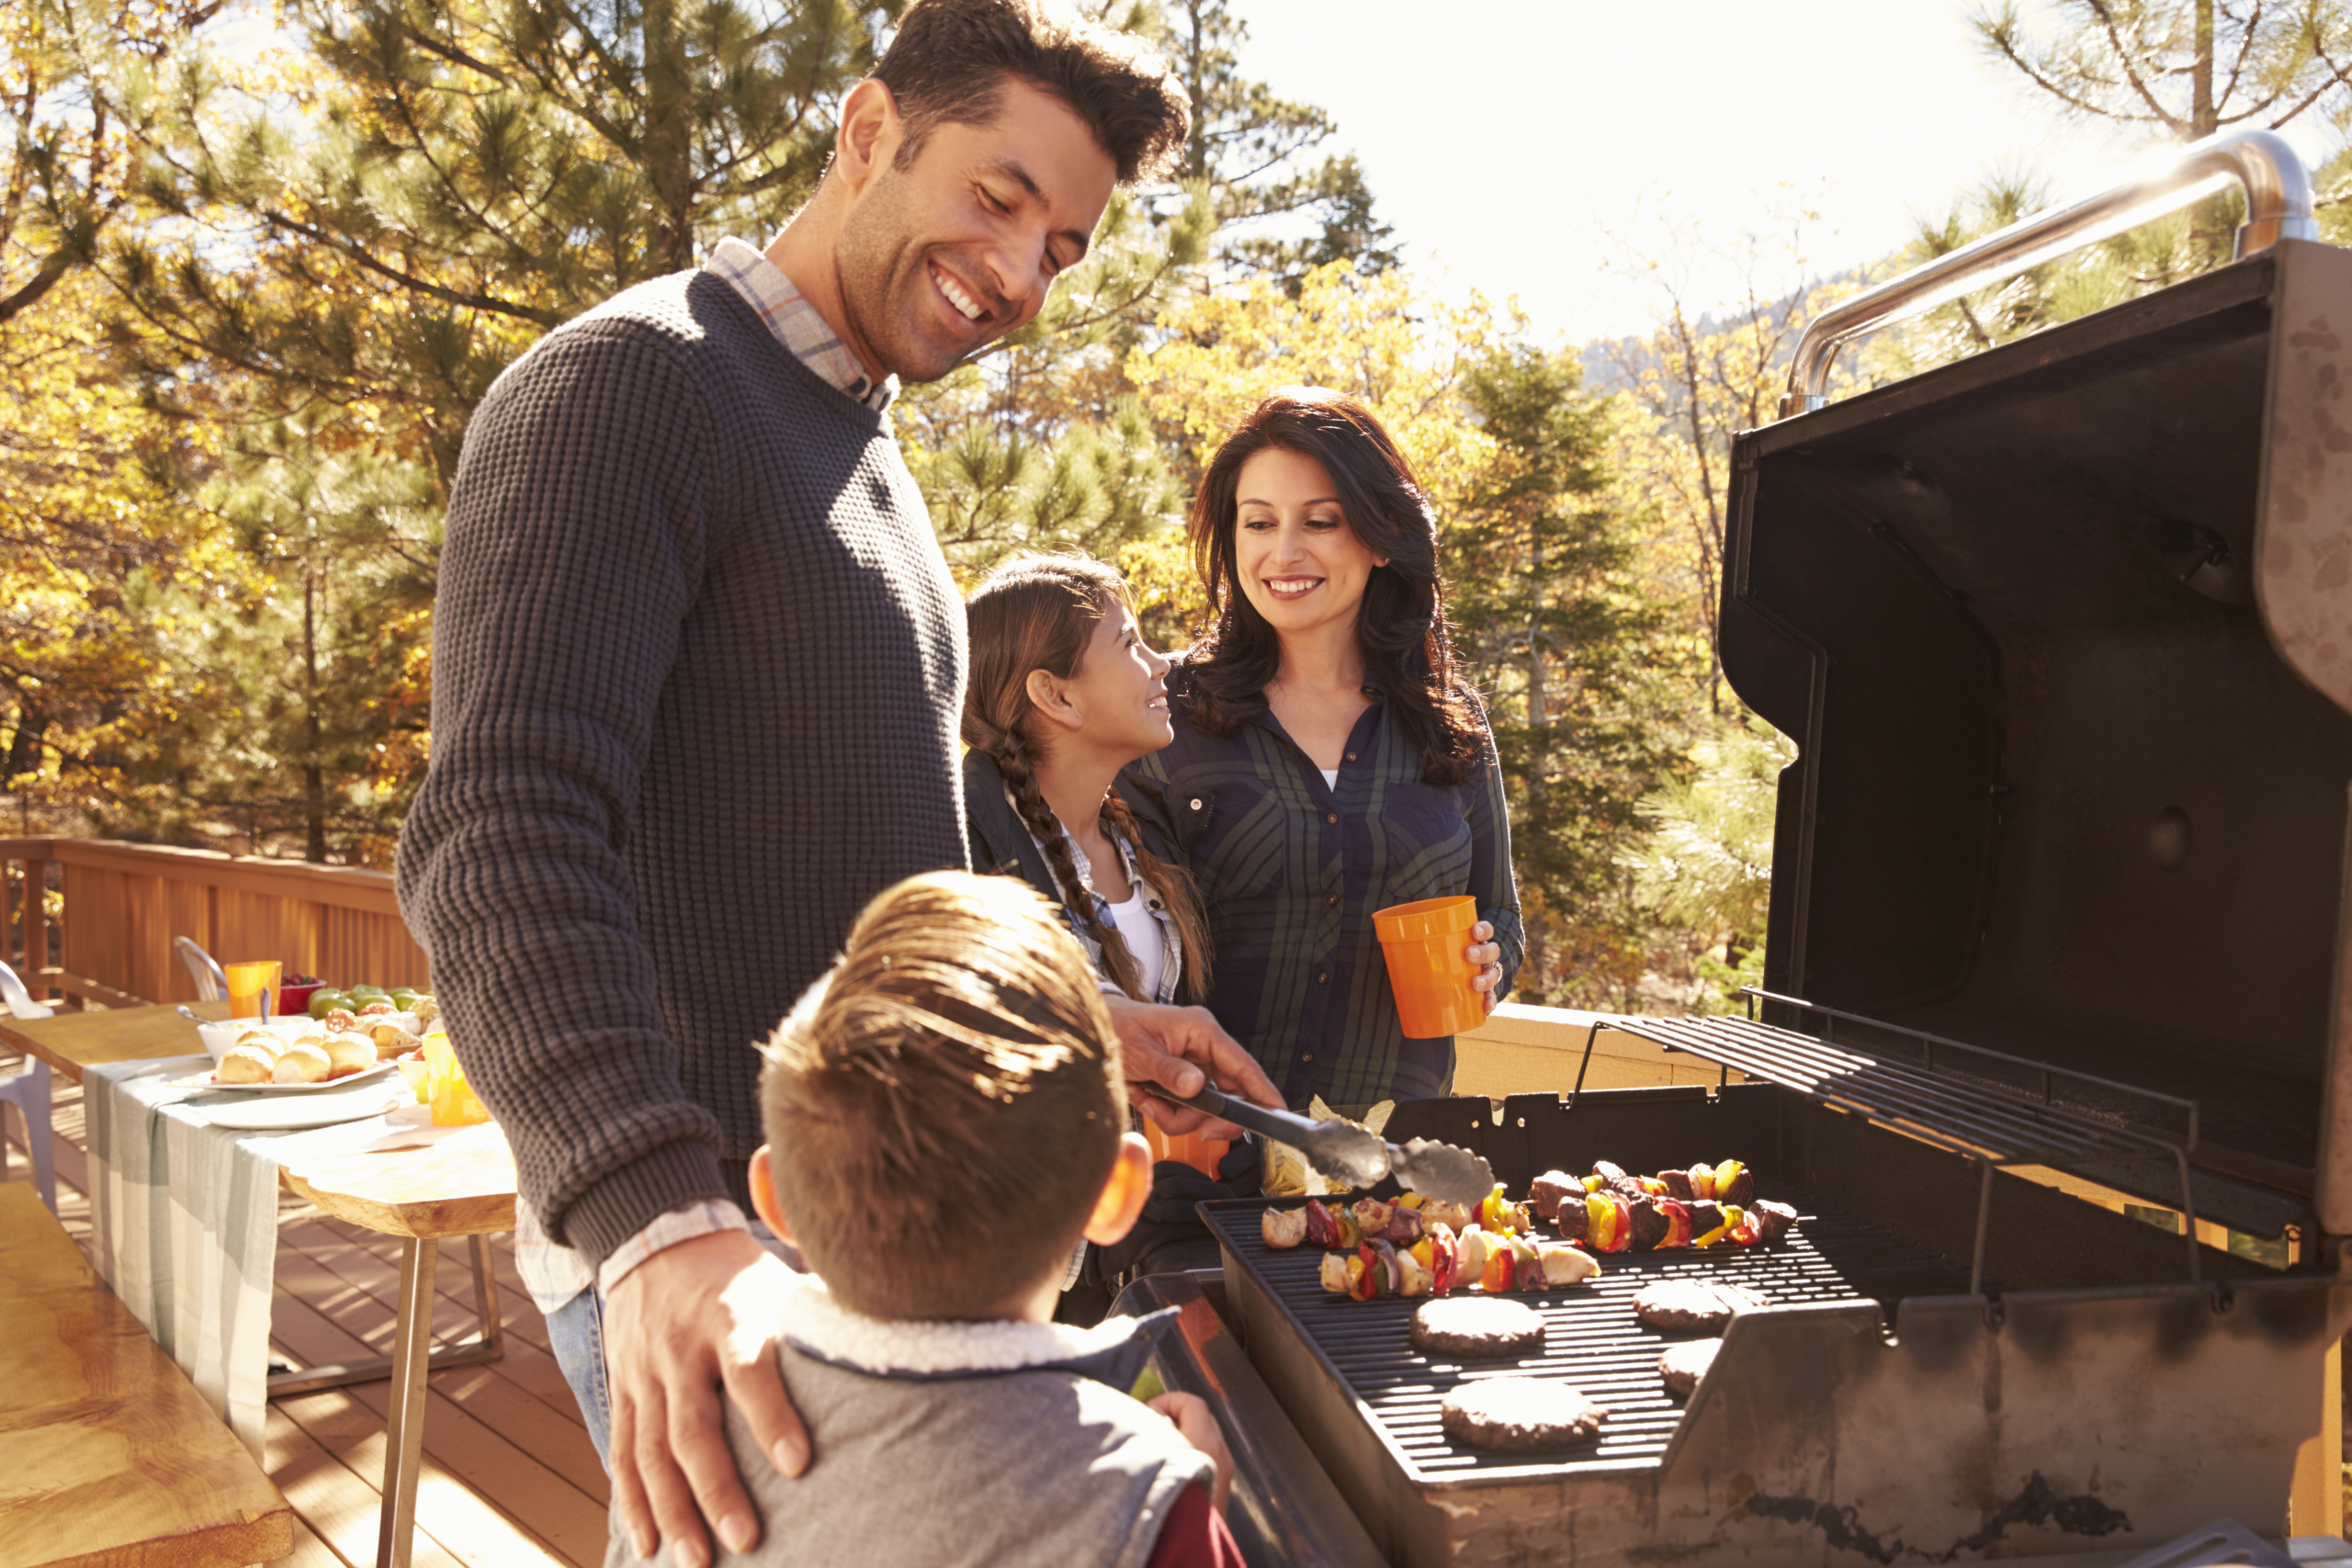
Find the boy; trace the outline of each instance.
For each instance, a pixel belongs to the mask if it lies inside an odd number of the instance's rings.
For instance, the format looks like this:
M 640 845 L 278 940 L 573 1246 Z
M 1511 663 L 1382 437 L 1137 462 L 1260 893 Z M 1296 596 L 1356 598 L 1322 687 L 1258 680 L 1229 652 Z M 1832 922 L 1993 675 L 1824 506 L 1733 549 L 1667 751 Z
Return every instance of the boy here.
M 1126 1132 L 1121 1066 L 1108 1014 L 1087 960 L 1045 903 L 1016 881 L 940 872 L 899 882 L 866 906 L 833 969 L 808 989 L 769 1042 L 761 1093 L 767 1142 L 751 1159 L 751 1195 L 763 1220 L 797 1247 L 817 1278 L 785 1293 L 779 1363 L 795 1400 L 825 1446 L 824 1461 L 789 1482 L 761 1462 L 741 1414 L 729 1408 L 729 1436 L 765 1519 L 756 1556 L 721 1562 L 1114 1564 L 1127 1568 L 1240 1563 L 1221 1513 L 1230 1466 L 1214 1416 L 1197 1397 L 1167 1393 L 1145 1405 L 1127 1394 L 1149 1357 L 1154 1324 L 1119 1318 L 1085 1331 L 1050 1322 L 1066 1263 L 1080 1235 L 1108 1245 L 1128 1231 L 1150 1189 L 1144 1143 Z M 607 1565 L 631 1562 L 625 1531 L 615 1530 Z

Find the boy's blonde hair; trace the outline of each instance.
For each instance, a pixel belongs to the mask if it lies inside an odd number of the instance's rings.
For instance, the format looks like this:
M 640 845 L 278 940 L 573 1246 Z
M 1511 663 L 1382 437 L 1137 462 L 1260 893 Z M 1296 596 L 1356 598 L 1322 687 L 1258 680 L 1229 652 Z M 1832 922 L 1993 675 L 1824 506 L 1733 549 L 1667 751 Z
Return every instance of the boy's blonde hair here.
M 776 1195 L 806 1259 L 843 1303 L 874 1317 L 956 1320 L 990 1315 L 1043 1281 L 1065 1260 L 1112 1170 L 1125 1127 L 1123 1079 L 1110 1020 L 1087 957 L 1045 900 L 1015 879 L 938 872 L 905 880 L 877 896 L 854 922 L 842 958 L 798 1002 L 766 1046 L 761 1094 Z

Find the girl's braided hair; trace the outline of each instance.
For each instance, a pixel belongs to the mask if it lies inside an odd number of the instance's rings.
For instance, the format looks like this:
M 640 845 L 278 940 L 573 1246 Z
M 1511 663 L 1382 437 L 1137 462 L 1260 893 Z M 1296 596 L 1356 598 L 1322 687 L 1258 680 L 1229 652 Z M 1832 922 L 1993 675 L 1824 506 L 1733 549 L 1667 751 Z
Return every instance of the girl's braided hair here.
M 963 739 L 995 761 L 1020 818 L 1045 852 L 1060 896 L 1100 945 L 1112 979 L 1129 996 L 1144 1001 L 1137 962 L 1113 923 L 1098 918 L 1091 893 L 1080 881 L 1060 823 L 1034 775 L 1037 741 L 1027 726 L 1034 709 L 1026 681 L 1038 669 L 1063 679 L 1074 678 L 1098 623 L 1115 609 L 1133 609 L 1125 583 L 1112 568 L 1084 556 L 1023 554 L 999 565 L 974 591 L 967 604 L 971 668 L 962 721 Z M 1205 923 L 1189 874 L 1150 853 L 1126 805 L 1114 789 L 1105 795 L 1101 813 L 1109 831 L 1130 847 L 1142 879 L 1152 887 L 1176 925 L 1183 953 L 1182 994 L 1195 1001 L 1207 994 L 1211 952 Z

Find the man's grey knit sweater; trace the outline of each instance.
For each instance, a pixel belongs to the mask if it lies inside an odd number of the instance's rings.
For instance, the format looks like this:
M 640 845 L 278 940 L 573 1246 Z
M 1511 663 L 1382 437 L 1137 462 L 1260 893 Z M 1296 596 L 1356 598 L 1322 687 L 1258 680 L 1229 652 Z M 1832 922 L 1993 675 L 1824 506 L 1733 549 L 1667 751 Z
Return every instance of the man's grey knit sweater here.
M 692 271 L 639 285 L 554 333 L 501 377 L 469 426 L 449 509 L 435 611 L 432 760 L 400 843 L 397 881 L 404 918 L 428 952 L 454 1045 L 514 1149 L 523 1193 L 553 1236 L 600 1262 L 655 1216 L 696 1198 L 745 1195 L 744 1160 L 761 1140 L 755 1046 L 831 960 L 864 902 L 902 876 L 965 863 L 956 740 L 965 670 L 963 610 L 886 418 L 832 388 L 796 359 L 722 277 Z

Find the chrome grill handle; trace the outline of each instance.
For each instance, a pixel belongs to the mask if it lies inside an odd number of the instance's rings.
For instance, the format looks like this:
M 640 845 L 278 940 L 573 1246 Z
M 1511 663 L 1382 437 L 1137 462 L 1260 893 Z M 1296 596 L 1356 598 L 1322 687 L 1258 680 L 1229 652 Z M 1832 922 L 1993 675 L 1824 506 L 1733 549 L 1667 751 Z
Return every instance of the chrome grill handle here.
M 2188 146 L 2170 168 L 2065 207 L 2030 216 L 1841 302 L 1808 323 L 1794 350 L 1781 419 L 1826 407 L 1827 378 L 1836 355 L 1845 344 L 1872 330 L 1946 303 L 1996 279 L 2037 266 L 2082 246 L 2138 226 L 2234 182 L 2245 193 L 2249 215 L 2234 237 L 2238 260 L 2269 248 L 2282 239 L 2318 240 L 2311 178 L 2300 157 L 2281 136 L 2259 130 L 2223 133 Z

